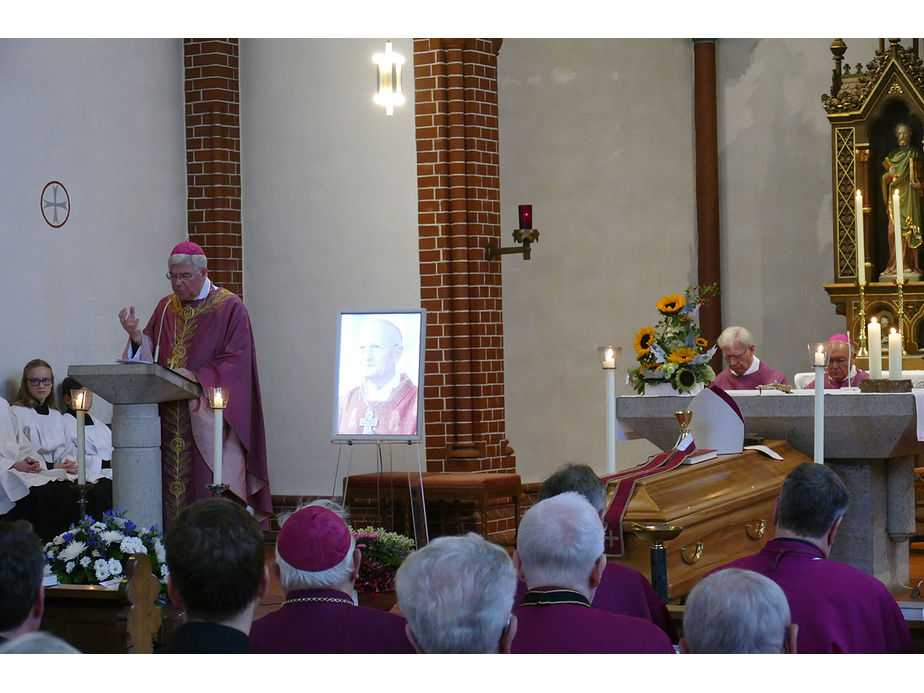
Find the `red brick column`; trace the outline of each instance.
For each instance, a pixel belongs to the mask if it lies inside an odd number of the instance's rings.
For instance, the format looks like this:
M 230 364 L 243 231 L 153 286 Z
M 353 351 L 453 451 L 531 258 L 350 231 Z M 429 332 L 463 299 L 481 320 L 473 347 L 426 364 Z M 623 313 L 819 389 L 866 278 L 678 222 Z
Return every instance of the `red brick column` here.
M 238 39 L 184 39 L 186 145 L 187 149 L 187 184 L 188 192 L 187 213 L 189 238 L 203 247 L 209 259 L 209 275 L 217 284 L 243 297 L 239 93 L 238 63 L 239 49 Z
M 484 245 L 500 241 L 498 125 L 497 102 L 497 56 L 501 40 L 469 39 L 416 39 L 414 46 L 418 180 L 419 252 L 422 306 L 428 310 L 424 393 L 426 417 L 427 466 L 430 471 L 515 471 L 515 457 L 506 439 L 505 424 L 501 262 L 486 260 Z

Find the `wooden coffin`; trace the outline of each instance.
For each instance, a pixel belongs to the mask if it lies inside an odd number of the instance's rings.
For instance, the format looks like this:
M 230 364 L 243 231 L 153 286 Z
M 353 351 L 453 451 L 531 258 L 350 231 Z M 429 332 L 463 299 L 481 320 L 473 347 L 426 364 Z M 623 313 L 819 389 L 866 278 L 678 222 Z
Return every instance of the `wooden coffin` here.
M 664 543 L 667 553 L 668 598 L 675 600 L 688 593 L 697 582 L 714 568 L 733 560 L 759 551 L 773 533 L 773 508 L 784 478 L 793 467 L 813 460 L 784 441 L 766 441 L 765 445 L 784 458 L 781 462 L 756 451 L 746 450 L 740 455 L 723 456 L 693 465 L 686 465 L 638 481 L 623 518 L 625 555 L 609 559 L 630 566 L 646 575 L 650 579 L 650 546 L 633 533 L 633 524 L 674 525 L 683 529 L 677 537 Z

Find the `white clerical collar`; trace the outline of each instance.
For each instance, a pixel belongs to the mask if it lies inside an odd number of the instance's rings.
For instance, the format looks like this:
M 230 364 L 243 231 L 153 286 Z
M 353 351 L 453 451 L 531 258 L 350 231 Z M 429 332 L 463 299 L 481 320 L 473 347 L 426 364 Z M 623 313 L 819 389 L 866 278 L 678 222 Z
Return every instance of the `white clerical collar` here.
M 212 285 L 211 281 L 206 277 L 203 287 L 198 296 L 193 300 L 200 300 L 205 298 L 209 293 L 211 291 Z
M 756 354 L 753 358 L 751 366 L 743 373 L 739 375 L 733 371 L 730 371 L 738 377 L 742 377 L 753 374 L 759 370 L 760 362 Z
M 393 378 L 380 388 L 377 388 L 371 381 L 367 380 L 365 384 L 366 388 L 366 396 L 369 401 L 384 401 L 388 399 L 400 382 L 400 375 L 396 372 Z

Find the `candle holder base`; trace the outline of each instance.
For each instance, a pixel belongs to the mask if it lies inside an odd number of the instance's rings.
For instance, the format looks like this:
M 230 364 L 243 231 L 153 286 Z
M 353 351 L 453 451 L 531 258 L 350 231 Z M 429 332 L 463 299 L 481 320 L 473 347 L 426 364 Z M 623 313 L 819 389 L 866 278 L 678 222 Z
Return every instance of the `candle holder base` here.
M 86 515 L 87 495 L 91 487 L 96 484 L 85 483 L 83 484 L 77 484 L 78 496 L 79 518 L 82 520 Z
M 909 379 L 893 380 L 887 379 L 871 379 L 860 382 L 859 386 L 862 393 L 898 393 L 911 392 L 912 388 L 912 381 Z
M 209 491 L 213 497 L 217 497 L 222 496 L 225 491 L 229 490 L 229 486 L 223 483 L 217 484 L 212 483 L 205 486 Z

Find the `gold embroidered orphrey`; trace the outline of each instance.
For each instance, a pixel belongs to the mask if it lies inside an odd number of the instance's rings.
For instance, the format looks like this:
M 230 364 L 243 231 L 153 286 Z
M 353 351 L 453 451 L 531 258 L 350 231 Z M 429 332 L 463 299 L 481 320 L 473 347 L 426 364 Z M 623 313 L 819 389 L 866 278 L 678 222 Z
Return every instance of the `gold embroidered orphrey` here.
M 167 484 L 167 492 L 164 502 L 167 517 L 174 517 L 189 504 L 189 485 L 192 475 L 192 469 L 190 445 L 186 440 L 191 440 L 190 430 L 191 426 L 187 401 L 168 402 L 162 415 L 162 439 L 169 442 L 164 452 L 163 474 Z M 234 294 L 220 287 L 214 295 L 210 294 L 198 306 L 184 305 L 175 294 L 171 297 L 167 310 L 175 316 L 173 348 L 168 359 L 168 368 L 186 368 L 188 347 L 196 333 L 198 316 L 218 309 Z

